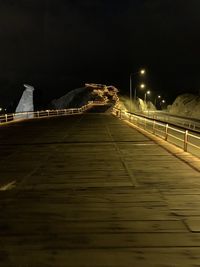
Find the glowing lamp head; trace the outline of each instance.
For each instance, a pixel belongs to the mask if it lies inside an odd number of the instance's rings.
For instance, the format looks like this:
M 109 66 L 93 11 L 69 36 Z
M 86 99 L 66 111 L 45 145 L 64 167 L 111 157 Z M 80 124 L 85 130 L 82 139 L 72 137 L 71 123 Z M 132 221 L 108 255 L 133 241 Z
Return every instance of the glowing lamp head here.
M 141 75 L 144 75 L 146 71 L 144 70 L 146 69 L 141 69 L 140 72 Z
M 145 84 L 141 84 L 140 87 L 140 88 L 144 89 L 145 88 Z

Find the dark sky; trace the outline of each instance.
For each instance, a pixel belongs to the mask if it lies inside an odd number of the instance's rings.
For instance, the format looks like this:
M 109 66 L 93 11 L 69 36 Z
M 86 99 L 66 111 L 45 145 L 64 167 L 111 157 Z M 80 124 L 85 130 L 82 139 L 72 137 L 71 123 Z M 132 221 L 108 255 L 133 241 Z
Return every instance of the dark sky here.
M 146 67 L 148 74 L 145 81 L 149 89 L 157 93 L 159 92 L 170 101 L 178 94 L 182 92 L 199 92 L 200 86 L 200 0 L 194 0 L 187 1 L 179 0 L 65 0 L 0 0 L 0 106 L 16 102 L 23 90 L 23 83 L 32 84 L 36 89 L 36 95 L 40 104 L 46 103 L 52 99 L 61 96 L 71 89 L 83 86 L 85 82 L 93 82 L 116 85 L 122 93 L 129 93 L 129 76 L 131 72 L 136 72 L 141 67 Z M 140 81 L 135 74 L 134 79 L 134 87 Z

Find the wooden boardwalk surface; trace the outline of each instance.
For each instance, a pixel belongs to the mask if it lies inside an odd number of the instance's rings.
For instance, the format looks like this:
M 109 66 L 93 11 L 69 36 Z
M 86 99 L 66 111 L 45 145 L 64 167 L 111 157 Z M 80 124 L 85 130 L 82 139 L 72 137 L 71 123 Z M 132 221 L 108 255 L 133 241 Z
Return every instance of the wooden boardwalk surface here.
M 23 122 L 0 128 L 0 189 L 0 266 L 5 267 L 101 267 L 149 267 L 200 266 L 200 173 L 171 154 L 154 142 L 116 118 L 106 114 L 85 114 L 72 117 L 63 117 Z

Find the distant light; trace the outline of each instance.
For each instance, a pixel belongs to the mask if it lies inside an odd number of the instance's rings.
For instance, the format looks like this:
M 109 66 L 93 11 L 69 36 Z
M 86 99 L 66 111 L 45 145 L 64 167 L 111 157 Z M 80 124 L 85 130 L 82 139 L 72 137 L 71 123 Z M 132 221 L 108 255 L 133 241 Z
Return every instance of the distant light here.
M 2 111 L 2 108 L 0 106 L 0 111 Z
M 149 89 L 147 92 L 148 96 L 151 92 Z
M 141 69 L 140 72 L 141 75 L 144 75 L 146 73 L 145 69 Z
M 158 96 L 159 100 L 161 97 L 159 94 Z
M 162 103 L 165 103 L 165 100 L 162 100 Z
M 145 88 L 145 84 L 141 84 L 140 87 L 140 88 L 144 89 L 142 88 Z

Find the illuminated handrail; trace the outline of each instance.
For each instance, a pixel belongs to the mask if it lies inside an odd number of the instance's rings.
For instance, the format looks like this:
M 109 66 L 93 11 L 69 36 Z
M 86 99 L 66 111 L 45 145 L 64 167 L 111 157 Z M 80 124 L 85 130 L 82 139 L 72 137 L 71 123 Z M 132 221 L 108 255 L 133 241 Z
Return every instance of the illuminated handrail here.
M 2 124 L 14 122 L 21 120 L 30 119 L 42 118 L 47 117 L 59 116 L 70 115 L 80 114 L 89 109 L 93 106 L 101 105 L 105 105 L 107 103 L 104 101 L 89 101 L 88 104 L 85 105 L 79 108 L 62 109 L 52 110 L 45 110 L 30 112 L 23 112 L 6 114 L 0 115 L 0 125 Z
M 144 111 L 140 113 L 135 114 L 138 115 L 145 116 L 145 117 L 156 120 L 157 121 L 164 121 L 165 123 L 169 123 L 175 125 L 173 126 L 178 126 L 183 127 L 189 130 L 194 130 L 192 131 L 200 132 L 200 121 L 194 118 L 195 119 L 191 119 L 187 117 L 183 117 L 175 115 L 170 113 L 165 113 L 156 111 Z
M 187 129 L 186 130 L 178 129 L 177 127 L 169 125 L 168 123 L 163 122 L 159 122 L 154 119 L 147 118 L 142 116 L 136 115 L 114 107 L 113 110 L 113 114 L 121 119 L 124 119 L 135 125 L 140 128 L 142 128 L 151 133 L 158 136 L 171 143 L 175 144 L 175 145 L 180 147 L 185 151 L 189 152 L 196 155 L 196 156 L 200 157 L 200 136 L 196 135 L 192 133 Z
M 91 101 L 92 103 L 92 105 L 103 105 L 107 104 L 106 101 Z M 90 103 L 90 102 L 89 101 L 89 103 Z
M 6 114 L 0 115 L 0 125 L 3 124 L 10 123 L 23 120 L 32 119 L 42 118 L 49 117 L 60 116 L 71 115 L 80 114 L 82 113 L 93 106 L 97 104 L 92 101 L 91 100 L 88 104 L 83 106 L 79 108 L 62 109 L 52 110 L 45 110 L 30 112 L 23 112 Z

